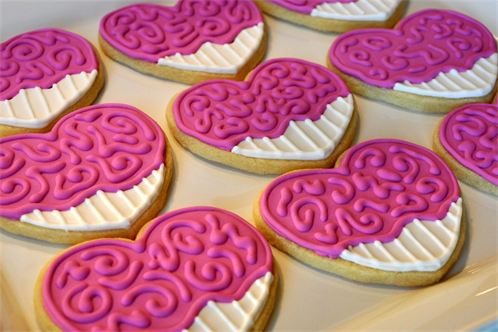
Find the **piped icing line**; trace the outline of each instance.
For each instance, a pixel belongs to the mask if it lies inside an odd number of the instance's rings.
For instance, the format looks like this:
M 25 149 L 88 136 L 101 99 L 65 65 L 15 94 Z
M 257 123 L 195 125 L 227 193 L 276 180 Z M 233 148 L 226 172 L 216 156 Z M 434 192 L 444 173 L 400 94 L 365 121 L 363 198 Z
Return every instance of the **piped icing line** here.
M 100 34 L 104 40 L 119 51 L 132 58 L 154 63 L 157 63 L 159 59 L 177 54 L 186 55 L 194 54 L 207 42 L 220 45 L 232 43 L 243 30 L 256 26 L 264 20 L 256 5 L 251 1 L 225 0 L 180 0 L 173 6 L 165 6 L 153 4 L 137 4 L 128 6 L 109 13 L 100 22 Z
M 498 104 L 469 104 L 461 107 L 446 115 L 439 127 L 438 136 L 443 148 L 460 164 L 494 185 L 498 186 Z
M 233 153 L 239 154 L 250 157 L 274 159 L 294 160 L 320 160 L 325 158 L 331 154 L 342 138 L 350 122 L 353 113 L 354 103 L 351 93 L 345 98 L 339 97 L 334 101 L 326 106 L 325 111 L 316 122 L 308 119 L 303 121 L 291 121 L 284 134 L 276 138 L 271 139 L 267 137 L 256 139 L 248 137 L 232 149 Z
M 393 89 L 396 83 L 405 83 L 418 84 L 431 81 L 442 73 L 448 73 L 454 70 L 460 73 L 470 70 L 479 60 L 488 58 L 497 53 L 497 43 L 491 32 L 481 23 L 460 13 L 449 10 L 428 9 L 420 11 L 405 18 L 397 24 L 394 29 L 366 29 L 356 30 L 343 34 L 336 39 L 329 50 L 329 58 L 332 64 L 342 72 L 373 86 L 389 89 Z
M 144 329 L 155 330 L 182 330 L 195 325 L 195 317 L 207 318 L 200 310 L 209 310 L 209 301 L 226 304 L 246 301 L 246 296 L 251 301 L 262 302 L 263 298 L 256 299 L 252 296 L 253 286 L 262 291 L 271 279 L 267 274 L 272 272 L 272 257 L 269 245 L 259 232 L 238 216 L 227 211 L 210 207 L 192 207 L 171 212 L 157 218 L 150 223 L 137 240 L 101 239 L 84 243 L 70 248 L 54 259 L 48 266 L 41 282 L 41 298 L 45 310 L 53 323 L 63 330 L 84 330 L 88 329 L 107 330 L 121 329 L 134 330 Z
M 329 0 L 317 5 L 310 13 L 311 16 L 329 19 L 356 21 L 386 21 L 394 12 L 402 0 L 359 0 L 351 2 L 343 2 L 331 1 Z
M 187 55 L 183 55 L 179 53 L 161 58 L 156 62 L 160 65 L 164 65 L 184 70 L 235 74 L 256 52 L 263 39 L 264 31 L 264 24 L 261 22 L 254 26 L 241 31 L 231 43 L 219 44 L 208 42 L 204 43 L 195 53 Z
M 274 278 L 272 272 L 267 272 L 264 276 L 256 280 L 240 300 L 227 303 L 209 301 L 196 318 L 191 326 L 183 331 L 196 332 L 222 331 L 241 332 L 251 331 L 251 328 L 254 323 L 255 319 L 259 316 L 268 300 L 271 285 Z
M 242 82 L 227 80 L 215 80 L 197 84 L 186 90 L 177 97 L 173 106 L 173 113 L 177 127 L 184 133 L 214 147 L 229 151 L 247 138 L 260 139 L 266 137 L 272 139 L 283 135 L 291 121 L 317 121 L 325 111 L 327 106 L 339 97 L 345 98 L 351 93 L 339 77 L 325 67 L 299 59 L 280 58 L 267 61 L 259 66 Z
M 61 229 L 67 231 L 92 231 L 129 228 L 143 213 L 152 203 L 159 194 L 164 181 L 165 165 L 161 163 L 161 166 L 138 184 L 129 189 L 124 191 L 120 190 L 116 192 L 104 192 L 100 190 L 94 195 L 86 199 L 80 204 L 63 211 L 56 210 L 48 211 L 41 211 L 37 209 L 32 212 L 21 216 L 19 221 L 50 229 Z
M 442 220 L 432 221 L 416 219 L 404 227 L 400 235 L 392 241 L 384 243 L 378 241 L 347 248 L 341 253 L 340 258 L 359 264 L 373 268 L 389 271 L 403 272 L 410 271 L 437 271 L 446 264 L 452 255 L 460 237 L 460 230 L 462 214 L 462 200 L 460 197 L 456 203 L 452 203 L 447 214 Z
M 99 62 L 91 44 L 84 38 L 74 33 L 59 29 L 41 29 L 18 35 L 0 44 L 0 60 L 2 72 L 0 79 L 0 101 L 13 99 L 22 89 L 36 88 L 49 89 L 54 84 L 64 79 L 67 75 L 78 74 L 83 72 L 88 73 L 99 69 Z
M 390 242 L 399 237 L 404 227 L 415 220 L 434 221 L 443 219 L 450 209 L 451 204 L 457 202 L 460 196 L 458 184 L 455 177 L 447 165 L 431 151 L 420 146 L 400 140 L 388 139 L 378 139 L 364 142 L 355 146 L 346 152 L 338 167 L 331 169 L 320 169 L 292 172 L 276 178 L 264 191 L 260 201 L 260 209 L 262 217 L 271 229 L 281 236 L 320 255 L 334 259 L 340 256 L 343 251 L 349 247 L 379 241 L 383 243 Z
M 301 0 L 297 1 L 291 0 L 267 0 L 272 3 L 280 6 L 286 9 L 297 12 L 303 14 L 311 14 L 313 10 L 321 5 L 326 3 L 331 4 L 339 4 L 346 5 L 358 2 L 360 0 Z
M 56 210 L 62 211 L 83 203 L 85 199 L 94 195 L 100 190 L 106 192 L 114 192 L 132 188 L 164 163 L 166 144 L 162 129 L 146 114 L 131 106 L 120 104 L 103 104 L 86 107 L 71 113 L 59 120 L 50 132 L 42 134 L 19 134 L 0 139 L 0 216 L 14 220 L 19 220 L 21 216 L 37 209 L 41 211 Z
M 83 72 L 76 74 L 68 74 L 49 88 L 44 89 L 37 87 L 22 89 L 13 98 L 0 101 L 0 124 L 28 128 L 41 128 L 46 126 L 61 113 L 87 93 L 93 85 L 97 77 L 97 70 L 95 69 L 89 73 Z

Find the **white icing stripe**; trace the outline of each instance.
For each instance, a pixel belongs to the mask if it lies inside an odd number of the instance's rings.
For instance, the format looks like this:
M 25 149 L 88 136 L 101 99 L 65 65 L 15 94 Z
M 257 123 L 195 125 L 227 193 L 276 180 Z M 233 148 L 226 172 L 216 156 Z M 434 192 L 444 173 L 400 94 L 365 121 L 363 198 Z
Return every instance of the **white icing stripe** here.
M 256 319 L 267 302 L 273 277 L 272 272 L 267 272 L 265 275 L 254 282 L 244 296 L 238 301 L 233 301 L 230 303 L 225 303 L 210 301 L 206 305 L 195 319 L 192 325 L 187 329 L 182 331 L 199 332 L 224 331 L 250 331 Z
M 311 12 L 311 16 L 319 17 L 329 19 L 357 21 L 385 21 L 391 16 L 401 1 L 402 0 L 358 0 L 357 2 L 345 3 L 323 3 L 315 7 Z
M 61 113 L 88 92 L 97 77 L 97 69 L 89 73 L 83 72 L 77 74 L 67 75 L 57 83 L 53 84 L 51 88 L 45 89 L 37 87 L 26 89 L 21 89 L 17 95 L 10 99 L 0 101 L 0 124 L 26 128 L 41 128 L 46 126 Z
M 487 58 L 483 58 L 477 61 L 473 68 L 463 72 L 459 72 L 454 69 L 447 73 L 440 73 L 436 78 L 424 83 L 413 84 L 407 81 L 395 84 L 394 89 L 400 91 L 426 96 L 446 98 L 465 98 L 485 96 L 492 91 L 498 76 L 498 53 L 495 53 Z
M 455 248 L 459 238 L 461 218 L 462 216 L 462 200 L 460 197 L 456 203 L 452 203 L 447 215 L 440 221 L 423 221 L 415 220 L 404 227 L 399 237 L 392 241 L 387 243 L 382 243 L 378 241 L 371 243 L 355 246 L 343 251 L 340 256 L 341 258 L 355 263 L 374 268 L 389 271 L 435 271 L 444 266 L 452 254 Z
M 214 73 L 227 73 L 234 74 L 251 58 L 258 48 L 262 41 L 264 33 L 264 24 L 260 23 L 255 26 L 245 29 L 239 33 L 233 42 L 229 44 L 217 44 L 209 42 L 204 43 L 195 54 L 185 55 L 177 54 L 165 57 L 158 60 L 158 65 L 164 65 L 180 69 L 194 71 L 200 71 Z
M 89 231 L 128 228 L 151 204 L 158 195 L 162 186 L 164 179 L 164 164 L 162 164 L 158 170 L 154 170 L 150 175 L 141 182 L 130 189 L 125 191 L 120 190 L 114 193 L 99 191 L 93 196 L 88 198 L 81 204 L 64 211 L 53 210 L 51 211 L 41 211 L 37 209 L 30 213 L 22 215 L 20 219 L 23 222 L 50 229 L 60 229 L 68 231 Z
M 344 98 L 340 97 L 328 105 L 320 118 L 316 121 L 312 121 L 308 119 L 303 121 L 291 121 L 284 134 L 276 138 L 271 139 L 267 137 L 255 139 L 248 137 L 236 146 L 232 148 L 231 152 L 250 157 L 269 159 L 302 160 L 318 160 L 323 159 L 330 155 L 342 138 L 350 122 L 353 112 L 354 104 L 352 95 L 351 94 Z

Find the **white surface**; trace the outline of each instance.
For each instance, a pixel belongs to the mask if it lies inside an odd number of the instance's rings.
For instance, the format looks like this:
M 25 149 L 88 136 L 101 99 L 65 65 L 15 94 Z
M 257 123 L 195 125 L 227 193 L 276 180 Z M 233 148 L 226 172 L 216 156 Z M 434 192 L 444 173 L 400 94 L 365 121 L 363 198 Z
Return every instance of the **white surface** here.
M 322 18 L 343 20 L 364 21 L 384 21 L 390 17 L 401 1 L 399 0 L 358 0 L 360 1 L 349 3 L 323 3 L 315 7 L 311 12 L 311 16 L 322 17 Z
M 496 199 L 461 183 L 465 212 L 469 230 L 464 250 L 456 265 L 441 284 L 422 289 L 409 289 L 359 284 L 310 268 L 274 249 L 274 255 L 282 274 L 280 296 L 268 329 L 282 331 L 300 331 L 340 329 L 450 330 L 472 328 L 497 316 L 498 279 L 497 208 Z M 174 153 L 176 167 L 169 199 L 164 211 L 192 205 L 212 205 L 230 210 L 251 221 L 252 204 L 258 194 L 272 178 L 252 175 L 207 162 L 182 149 L 174 140 L 170 140 Z M 12 296 L 0 297 L 0 303 L 10 303 L 0 309 L 1 325 L 6 326 L 15 320 L 22 330 L 22 315 L 31 330 L 36 330 L 33 305 L 33 290 L 38 273 L 45 263 L 65 247 L 24 238 L 0 232 L 0 271 L 1 289 L 7 289 Z M 0 31 L 2 40 L 27 30 L 50 26 L 69 29 L 82 34 L 97 46 L 98 20 L 107 12 L 131 2 L 85 1 L 55 2 L 2 2 L 0 4 Z M 103 56 L 108 81 L 98 102 L 118 102 L 131 104 L 149 113 L 162 127 L 166 128 L 164 111 L 171 98 L 188 86 L 142 75 Z M 393 137 L 407 140 L 429 147 L 432 143 L 432 134 L 442 116 L 413 113 L 384 104 L 356 97 L 361 121 L 357 142 L 380 137 Z M 270 34 L 267 58 L 292 56 L 324 64 L 327 51 L 335 35 L 317 32 L 266 17 Z M 430 7 L 455 9 L 479 19 L 497 35 L 498 2 L 494 0 L 456 0 L 434 1 L 412 0 L 408 12 Z

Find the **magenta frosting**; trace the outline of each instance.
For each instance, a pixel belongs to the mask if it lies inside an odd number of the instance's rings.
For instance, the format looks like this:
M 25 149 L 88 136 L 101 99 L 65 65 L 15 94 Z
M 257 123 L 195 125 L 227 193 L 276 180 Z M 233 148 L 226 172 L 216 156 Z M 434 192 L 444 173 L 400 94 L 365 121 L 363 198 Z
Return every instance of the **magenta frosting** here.
M 339 77 L 325 67 L 299 59 L 287 58 L 271 59 L 258 66 L 244 82 L 225 80 L 213 80 L 195 85 L 183 92 L 175 101 L 173 109 L 176 124 L 183 133 L 196 138 L 207 144 L 229 151 L 247 137 L 258 138 L 266 137 L 274 138 L 283 134 L 291 121 L 318 120 L 328 105 L 339 97 L 346 97 L 351 93 Z
M 0 100 L 6 100 L 15 97 L 21 89 L 39 87 L 44 89 L 51 88 L 53 84 L 57 83 L 67 75 L 85 72 L 89 73 L 100 66 L 91 44 L 84 38 L 74 33 L 58 29 L 42 29 L 20 34 L 0 44 Z
M 314 8 L 321 4 L 328 3 L 350 3 L 359 1 L 357 0 L 263 0 L 280 6 L 286 9 L 300 13 L 305 14 L 310 14 Z
M 439 128 L 439 134 L 440 142 L 448 153 L 461 164 L 493 184 L 498 186 L 498 104 L 468 104 L 446 115 Z
M 238 34 L 245 29 L 264 21 L 256 5 L 251 1 L 227 0 L 181 0 L 174 6 L 166 6 L 151 4 L 136 4 L 122 8 L 108 14 L 100 22 L 100 34 L 105 41 L 129 57 L 155 63 L 161 58 L 179 53 L 183 55 L 194 54 L 205 42 L 212 42 L 218 44 L 224 44 L 233 42 Z
M 386 29 L 365 29 L 352 31 L 341 35 L 333 43 L 329 52 L 329 58 L 332 64 L 341 71 L 364 82 L 378 87 L 392 89 L 396 83 L 407 81 L 411 83 L 418 83 L 427 82 L 433 79 L 440 73 L 446 73 L 454 69 L 460 72 L 471 69 L 479 59 L 488 57 L 497 52 L 496 41 L 490 31 L 481 23 L 469 17 L 455 11 L 431 9 L 420 11 L 405 18 L 392 30 Z
M 332 169 L 320 169 L 292 172 L 276 178 L 265 190 L 260 201 L 260 210 L 265 223 L 279 235 L 322 256 L 333 258 L 339 257 L 342 251 L 350 246 L 377 241 L 390 242 L 399 236 L 404 226 L 415 219 L 424 220 L 440 220 L 446 216 L 452 203 L 459 199 L 459 186 L 453 174 L 446 164 L 433 152 L 425 148 L 405 141 L 390 139 L 377 139 L 361 143 L 348 150 L 341 160 L 339 167 Z
M 233 213 L 213 207 L 192 207 L 171 212 L 157 218 L 148 225 L 144 233 L 135 241 L 111 239 L 100 239 L 73 247 L 59 256 L 49 265 L 42 282 L 42 292 L 44 308 L 52 321 L 64 331 L 116 331 L 120 330 L 133 331 L 180 331 L 189 327 L 208 301 L 227 302 L 241 299 L 255 281 L 272 270 L 272 257 L 270 248 L 265 239 L 248 223 Z
M 110 192 L 129 189 L 140 182 L 163 164 L 166 149 L 164 135 L 160 127 L 144 113 L 131 106 L 119 104 L 101 104 L 87 107 L 71 113 L 59 120 L 49 133 L 41 134 L 20 134 L 0 139 L 0 216 L 18 221 L 22 215 L 37 209 L 44 211 L 65 210 L 82 203 L 85 199 L 94 195 L 99 190 Z

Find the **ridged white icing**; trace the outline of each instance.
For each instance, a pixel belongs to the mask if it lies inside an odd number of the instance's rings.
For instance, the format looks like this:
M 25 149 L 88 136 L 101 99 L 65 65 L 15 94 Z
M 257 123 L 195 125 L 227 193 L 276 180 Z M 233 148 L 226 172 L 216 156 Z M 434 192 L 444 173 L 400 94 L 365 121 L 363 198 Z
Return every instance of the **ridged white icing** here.
M 128 190 L 122 191 L 120 190 L 114 193 L 99 191 L 94 195 L 88 198 L 81 204 L 64 211 L 53 210 L 51 211 L 45 211 L 35 210 L 32 212 L 21 216 L 20 221 L 32 224 L 38 226 L 51 229 L 60 229 L 68 231 L 89 231 L 128 228 L 152 203 L 159 193 L 164 180 L 164 164 L 162 164 L 158 170 L 154 170 L 148 177 L 143 179 L 140 183 Z
M 446 216 L 441 221 L 421 221 L 416 219 L 404 227 L 399 237 L 392 241 L 387 243 L 382 243 L 378 241 L 371 243 L 355 246 L 343 251 L 340 256 L 343 259 L 366 266 L 382 270 L 402 272 L 407 271 L 435 271 L 444 266 L 453 253 L 459 238 L 460 228 L 462 213 L 462 200 L 460 197 L 456 203 L 452 203 Z
M 267 272 L 265 275 L 254 282 L 246 293 L 239 301 L 233 301 L 229 303 L 224 303 L 209 301 L 196 318 L 191 326 L 187 329 L 182 331 L 200 332 L 231 331 L 248 331 L 250 330 L 259 314 L 264 307 L 268 299 L 271 284 L 273 280 L 273 276 L 271 272 Z
M 46 126 L 55 118 L 66 109 L 87 93 L 95 81 L 97 76 L 97 70 L 94 70 L 89 73 L 83 72 L 77 74 L 67 75 L 57 83 L 53 84 L 51 88 L 43 89 L 37 87 L 25 89 L 21 89 L 17 95 L 10 99 L 0 101 L 0 124 L 26 128 L 41 128 Z
M 269 159 L 300 160 L 318 160 L 323 159 L 330 155 L 342 138 L 350 122 L 354 106 L 354 102 L 351 94 L 344 98 L 340 97 L 328 105 L 320 118 L 316 121 L 312 121 L 308 119 L 303 121 L 291 121 L 284 134 L 276 138 L 271 139 L 267 137 L 255 139 L 248 137 L 230 150 L 234 153 L 250 157 Z
M 311 16 L 319 17 L 329 19 L 357 21 L 385 21 L 391 16 L 401 1 L 402 0 L 358 0 L 357 2 L 345 3 L 323 3 L 315 7 L 311 12 Z
M 429 96 L 445 98 L 465 98 L 485 96 L 492 91 L 498 77 L 498 53 L 494 53 L 491 57 L 479 59 L 472 68 L 466 71 L 459 72 L 454 69 L 447 73 L 441 73 L 435 78 L 426 83 L 412 84 L 407 81 L 395 84 L 394 90 L 402 91 L 425 96 Z
M 180 69 L 194 71 L 200 71 L 214 73 L 224 73 L 235 74 L 254 54 L 262 41 L 264 33 L 264 24 L 261 22 L 255 26 L 245 29 L 240 32 L 232 43 L 228 44 L 217 44 L 209 42 L 204 43 L 194 54 L 186 55 L 177 54 L 165 57 L 158 60 L 158 65 L 165 65 Z

